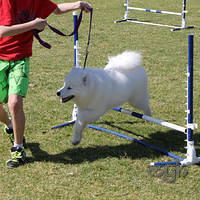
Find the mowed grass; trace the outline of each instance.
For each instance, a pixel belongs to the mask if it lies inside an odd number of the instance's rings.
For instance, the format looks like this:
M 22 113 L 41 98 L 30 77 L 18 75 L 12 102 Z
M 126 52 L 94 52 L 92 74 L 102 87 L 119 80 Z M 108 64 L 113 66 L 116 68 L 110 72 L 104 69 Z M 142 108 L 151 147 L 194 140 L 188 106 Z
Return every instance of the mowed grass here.
M 1 129 L 0 140 L 0 153 L 1 157 L 0 166 L 0 199 L 5 200 L 13 199 L 36 200 L 55 200 L 59 199 L 72 200 L 87 200 L 92 199 L 105 200 L 170 199 L 195 200 L 199 199 L 200 178 L 199 174 L 200 168 L 196 165 L 187 167 L 188 173 L 186 177 L 177 177 L 173 183 L 164 182 L 162 177 L 152 177 L 147 173 L 150 162 L 173 161 L 173 159 L 153 150 L 128 140 L 106 133 L 87 128 L 85 128 L 83 141 L 77 147 L 71 144 L 73 129 L 73 125 L 51 131 L 51 127 L 65 123 L 70 120 L 73 107 L 73 101 L 61 105 L 56 95 L 56 91 L 62 86 L 64 77 L 73 66 L 73 38 L 57 36 L 47 28 L 40 36 L 52 45 L 52 50 L 47 50 L 34 41 L 33 56 L 31 60 L 30 85 L 27 97 L 24 102 L 24 108 L 26 113 L 27 163 L 16 169 L 7 169 L 5 162 L 9 157 L 9 150 L 11 146 L 7 138 L 3 134 L 3 129 Z M 143 65 L 148 73 L 150 101 L 153 117 L 171 122 L 182 126 L 186 125 L 186 99 L 187 45 L 188 34 L 194 34 L 194 122 L 200 124 L 200 50 L 199 27 L 200 7 L 199 0 L 187 1 L 188 12 L 187 21 L 188 25 L 196 25 L 194 29 L 171 32 L 169 28 L 128 23 L 114 24 L 115 20 L 123 19 L 124 13 L 123 0 L 103 0 L 99 1 L 91 0 L 94 10 L 91 40 L 87 65 L 94 68 L 103 68 L 107 62 L 107 57 L 128 50 L 140 51 L 143 56 Z M 92 124 L 113 130 L 150 144 L 155 145 L 179 156 L 185 157 L 186 135 L 181 133 L 116 112 L 111 110 L 102 118 Z M 129 2 L 136 7 L 180 12 L 182 8 L 182 1 L 178 0 L 148 0 L 141 1 L 135 0 Z M 178 26 L 182 23 L 180 17 L 131 11 L 130 16 L 158 23 L 165 23 Z M 70 33 L 73 28 L 72 13 L 66 15 L 49 17 L 48 22 L 59 29 L 66 33 Z M 79 39 L 81 50 L 81 65 L 83 65 L 88 34 L 89 15 L 84 14 L 82 23 L 79 30 Z M 194 134 L 196 152 L 200 157 L 200 129 L 195 129 Z M 124 107 L 133 110 L 127 103 Z M 65 1 L 58 0 L 54 2 L 60 3 Z

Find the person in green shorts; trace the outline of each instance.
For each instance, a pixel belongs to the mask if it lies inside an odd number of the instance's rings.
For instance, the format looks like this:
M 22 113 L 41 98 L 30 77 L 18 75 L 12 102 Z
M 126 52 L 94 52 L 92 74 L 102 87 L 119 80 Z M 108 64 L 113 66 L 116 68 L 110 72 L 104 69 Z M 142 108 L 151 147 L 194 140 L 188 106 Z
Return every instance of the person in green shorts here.
M 7 166 L 10 168 L 17 167 L 24 164 L 26 156 L 24 145 L 25 140 L 24 136 L 25 124 L 25 116 L 23 108 L 23 98 L 25 98 L 27 93 L 29 80 L 29 60 L 32 55 L 33 33 L 32 29 L 42 31 L 47 24 L 46 19 L 51 13 L 60 14 L 79 9 L 89 12 L 92 8 L 90 4 L 84 1 L 80 1 L 69 3 L 56 4 L 50 0 L 1 0 L 0 3 L 0 120 L 5 126 L 4 132 L 8 135 L 13 145 L 10 151 L 11 153 L 11 159 L 7 161 Z M 11 119 L 2 105 L 7 103 Z

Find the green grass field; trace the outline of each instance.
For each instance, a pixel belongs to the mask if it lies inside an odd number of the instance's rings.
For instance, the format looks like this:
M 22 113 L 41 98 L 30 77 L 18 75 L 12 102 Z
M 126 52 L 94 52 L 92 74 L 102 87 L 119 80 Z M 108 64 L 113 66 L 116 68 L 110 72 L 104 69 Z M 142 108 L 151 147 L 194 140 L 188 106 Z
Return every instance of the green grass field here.
M 52 45 L 52 50 L 47 50 L 34 41 L 33 56 L 31 60 L 30 85 L 27 97 L 24 102 L 27 123 L 25 135 L 27 140 L 27 164 L 16 169 L 7 169 L 6 162 L 9 157 L 10 144 L 8 138 L 3 135 L 3 127 L 0 136 L 0 153 L 1 157 L 0 166 L 0 200 L 55 200 L 59 199 L 66 200 L 87 200 L 91 199 L 106 200 L 138 200 L 155 199 L 170 200 L 174 199 L 191 200 L 198 200 L 200 195 L 200 169 L 198 165 L 187 166 L 188 176 L 180 176 L 170 183 L 164 180 L 162 176 L 150 176 L 148 172 L 150 162 L 174 161 L 172 158 L 128 140 L 106 133 L 87 128 L 85 128 L 83 141 L 77 146 L 71 145 L 73 126 L 52 130 L 52 126 L 62 124 L 70 120 L 73 107 L 73 101 L 61 105 L 55 93 L 63 84 L 63 79 L 73 66 L 73 38 L 65 38 L 58 36 L 47 28 L 40 36 Z M 102 68 L 106 65 L 108 56 L 115 55 L 127 49 L 141 52 L 143 56 L 143 65 L 148 74 L 150 101 L 153 117 L 183 126 L 186 124 L 186 100 L 187 44 L 188 34 L 194 34 L 194 122 L 200 125 L 200 7 L 199 0 L 188 1 L 187 7 L 188 11 L 187 20 L 188 25 L 195 25 L 194 29 L 171 32 L 169 28 L 129 23 L 114 24 L 114 20 L 123 19 L 124 13 L 123 0 L 89 0 L 94 8 L 91 41 L 87 65 L 93 68 Z M 111 110 L 100 120 L 92 124 L 110 129 L 162 148 L 181 157 L 185 157 L 186 135 L 173 130 L 140 120 Z M 136 7 L 180 12 L 182 8 L 182 0 L 170 0 L 166 1 L 158 0 L 132 0 L 131 2 Z M 130 17 L 137 17 L 151 22 L 181 25 L 181 17 L 130 11 Z M 61 16 L 50 16 L 47 22 L 66 33 L 70 33 L 73 28 L 72 12 Z M 84 14 L 82 23 L 79 30 L 79 39 L 81 50 L 81 65 L 83 65 L 88 34 L 89 15 Z M 200 156 L 200 130 L 195 128 L 194 135 L 195 145 L 197 156 Z M 133 109 L 128 105 L 123 105 L 124 108 Z M 54 0 L 59 4 L 65 0 Z

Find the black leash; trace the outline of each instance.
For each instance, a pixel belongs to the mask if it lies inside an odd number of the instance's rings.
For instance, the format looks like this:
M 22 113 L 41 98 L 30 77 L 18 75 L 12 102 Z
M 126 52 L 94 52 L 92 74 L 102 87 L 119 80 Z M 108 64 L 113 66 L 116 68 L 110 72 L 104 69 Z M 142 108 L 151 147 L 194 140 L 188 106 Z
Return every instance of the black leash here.
M 48 26 L 52 31 L 61 36 L 73 36 L 78 30 L 82 20 L 82 16 L 83 10 L 81 10 L 80 14 L 75 27 L 72 33 L 68 35 L 67 35 L 63 33 L 57 29 L 53 27 L 47 23 Z M 83 68 L 87 67 L 86 66 L 87 59 L 89 52 L 88 50 L 90 42 L 91 35 L 91 31 L 92 19 L 93 9 L 91 9 L 90 12 L 90 23 L 89 27 L 88 40 L 86 50 L 86 54 L 84 63 L 84 67 Z M 33 34 L 35 38 L 39 41 L 40 44 L 46 48 L 51 49 L 51 45 L 48 43 L 44 41 L 40 38 L 39 33 L 43 31 L 35 30 L 33 30 Z
M 89 27 L 88 40 L 86 48 L 86 52 L 84 64 L 83 68 L 85 69 L 86 65 L 89 52 L 88 50 L 90 43 L 91 33 L 92 19 L 93 13 L 93 9 L 91 9 L 90 14 L 90 23 Z

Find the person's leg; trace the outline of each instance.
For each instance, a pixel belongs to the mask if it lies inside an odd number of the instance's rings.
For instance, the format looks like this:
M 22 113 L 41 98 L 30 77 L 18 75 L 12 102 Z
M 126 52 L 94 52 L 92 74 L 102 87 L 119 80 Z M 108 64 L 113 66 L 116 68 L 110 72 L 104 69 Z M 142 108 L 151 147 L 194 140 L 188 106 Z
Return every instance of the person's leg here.
M 4 123 L 7 126 L 9 126 L 9 122 L 10 123 L 8 115 L 3 106 L 3 103 L 7 103 L 8 97 L 8 87 L 9 89 L 8 83 L 8 79 L 7 70 L 9 66 L 9 62 L 7 61 L 1 60 L 0 58 L 0 122 Z
M 9 84 L 8 99 L 8 106 L 12 119 L 14 134 L 14 140 L 15 144 L 23 144 L 23 138 L 25 127 L 25 116 L 23 108 L 23 99 L 26 95 L 28 89 L 29 75 L 29 59 L 22 59 L 22 60 L 10 62 L 10 65 L 8 79 Z
M 29 67 L 29 59 L 25 59 L 17 61 L 11 62 L 10 63 L 9 74 L 8 79 L 9 83 L 8 100 L 8 106 L 12 119 L 14 135 L 14 146 L 10 149 L 11 155 L 11 159 L 7 161 L 7 164 L 8 168 L 18 167 L 19 166 L 24 164 L 25 162 L 26 155 L 25 150 L 23 146 L 24 133 L 25 127 L 25 116 L 23 108 L 23 99 L 26 95 L 28 87 Z
M 23 145 L 23 138 L 25 126 L 25 117 L 23 109 L 23 99 L 22 97 L 18 95 L 12 94 L 13 95 L 9 95 L 8 102 L 9 111 L 10 111 L 12 119 L 14 135 L 14 145 L 11 149 L 10 151 L 11 155 L 11 159 L 7 161 L 7 167 L 10 168 L 17 167 L 24 164 L 26 156 L 26 154 Z
M 9 117 L 8 114 L 3 107 L 3 104 L 0 103 L 0 123 L 1 121 L 4 125 L 4 134 L 7 135 L 7 136 L 11 142 L 13 145 L 14 143 L 14 135 L 13 130 L 12 121 Z
M 10 125 L 10 121 L 8 115 L 8 113 L 4 110 L 3 106 L 4 105 L 0 103 L 0 122 L 4 123 L 7 127 Z
M 4 127 L 4 131 L 5 135 L 7 135 L 13 145 L 14 141 L 14 137 L 12 125 L 12 122 L 3 106 L 3 103 L 7 103 L 8 101 L 8 91 L 9 87 L 8 82 L 8 75 L 9 65 L 9 61 L 0 60 L 0 95 L 0 122 L 1 122 L 5 125 Z
M 8 104 L 9 110 L 11 114 L 13 126 L 14 134 L 14 143 L 19 145 L 23 144 L 23 139 L 25 127 L 25 117 L 23 107 L 23 99 L 22 97 L 18 95 L 12 94 L 13 95 L 9 95 Z

